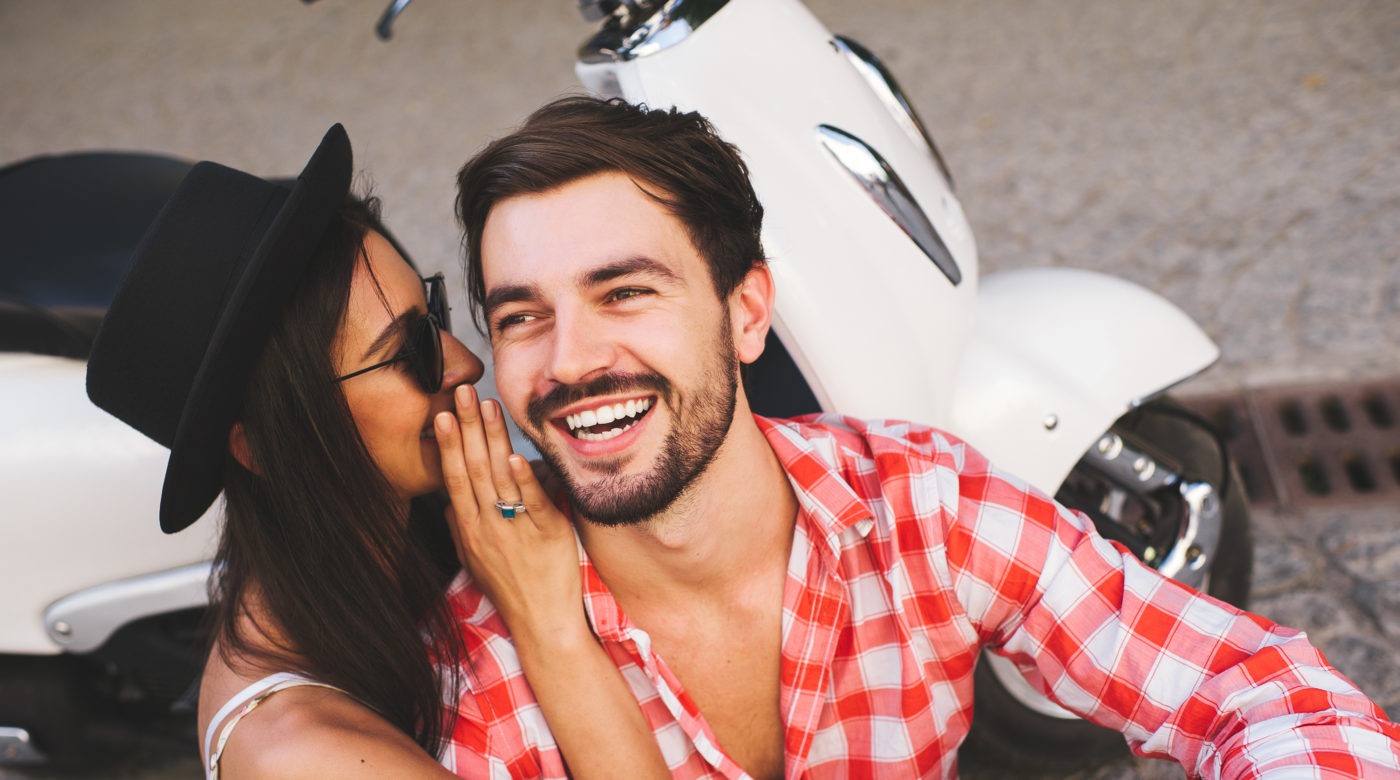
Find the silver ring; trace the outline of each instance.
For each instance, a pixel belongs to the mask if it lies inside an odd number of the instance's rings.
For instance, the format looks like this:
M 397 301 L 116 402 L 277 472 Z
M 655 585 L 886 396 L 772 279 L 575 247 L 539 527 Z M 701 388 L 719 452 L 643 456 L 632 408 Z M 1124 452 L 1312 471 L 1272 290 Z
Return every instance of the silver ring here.
M 525 505 L 519 502 L 513 503 L 506 502 L 498 499 L 494 504 L 504 519 L 513 519 L 518 513 L 522 513 L 526 511 Z

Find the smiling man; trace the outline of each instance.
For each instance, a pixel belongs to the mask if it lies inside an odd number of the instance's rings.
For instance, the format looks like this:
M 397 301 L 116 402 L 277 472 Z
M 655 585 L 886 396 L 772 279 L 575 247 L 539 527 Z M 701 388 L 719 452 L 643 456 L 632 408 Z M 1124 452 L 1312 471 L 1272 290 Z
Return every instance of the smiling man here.
M 983 646 L 1004 654 L 1062 705 L 1124 733 L 1136 750 L 1178 760 L 1193 774 L 1236 776 L 1286 766 L 1322 764 L 1348 777 L 1400 771 L 1400 731 L 1296 632 L 1278 627 L 1166 580 L 1093 532 L 1091 524 L 992 466 L 962 442 L 925 426 L 827 415 L 793 422 L 753 416 L 738 371 L 762 353 L 775 294 L 760 242 L 762 212 L 739 156 L 699 116 L 568 97 L 540 109 L 520 130 L 489 145 L 460 172 L 459 214 L 466 230 L 469 295 L 491 339 L 500 400 L 563 481 L 578 535 L 585 607 L 593 630 L 629 682 L 675 777 L 924 777 L 956 774 L 956 750 L 971 720 L 973 668 Z M 468 584 L 453 596 L 470 634 L 454 744 L 458 770 L 558 777 L 565 769 L 491 604 Z

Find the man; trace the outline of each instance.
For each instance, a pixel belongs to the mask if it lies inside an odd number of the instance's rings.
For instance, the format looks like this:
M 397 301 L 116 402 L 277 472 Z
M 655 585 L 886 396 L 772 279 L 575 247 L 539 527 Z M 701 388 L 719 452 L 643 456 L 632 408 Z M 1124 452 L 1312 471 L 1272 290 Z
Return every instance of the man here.
M 593 629 L 629 682 L 676 777 L 917 777 L 955 774 L 956 749 L 971 721 L 972 671 L 982 646 L 998 649 L 1065 706 L 1122 732 L 1143 752 L 1173 757 L 1191 772 L 1233 777 L 1288 764 L 1335 766 L 1344 777 L 1400 770 L 1400 730 L 1296 633 L 1237 611 L 1164 579 L 1094 533 L 1086 521 L 993 467 L 966 445 L 925 426 L 828 416 L 797 422 L 758 419 L 750 413 L 738 368 L 761 354 L 775 294 L 759 240 L 762 212 L 738 155 L 698 116 L 569 97 L 539 110 L 520 130 L 489 145 L 460 172 L 459 214 L 466 230 L 469 293 L 491 339 L 500 400 L 564 482 L 581 545 L 585 605 Z M 458 772 L 473 761 L 519 775 L 563 772 L 504 636 L 474 636 L 456 735 Z M 469 586 L 453 595 L 459 609 L 479 629 L 492 607 Z

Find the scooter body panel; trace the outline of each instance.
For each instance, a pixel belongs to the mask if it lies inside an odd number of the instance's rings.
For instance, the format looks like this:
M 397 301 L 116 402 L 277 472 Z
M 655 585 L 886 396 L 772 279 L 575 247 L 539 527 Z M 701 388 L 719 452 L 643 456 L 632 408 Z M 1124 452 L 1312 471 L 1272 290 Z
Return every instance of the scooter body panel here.
M 58 601 L 89 589 L 207 561 L 213 554 L 217 520 L 206 516 L 188 531 L 173 535 L 163 534 L 155 521 L 168 451 L 92 404 L 85 394 L 85 362 L 65 358 L 13 353 L 0 354 L 0 492 L 5 496 L 5 546 L 25 553 L 9 558 L 0 575 L 0 653 L 54 654 L 65 648 L 49 634 L 44 613 Z
M 709 118 L 721 135 L 741 149 L 765 212 L 764 242 L 778 291 L 773 325 L 823 408 L 866 417 L 898 417 L 934 421 L 947 418 L 953 375 L 971 327 L 977 292 L 977 254 L 970 227 L 927 145 L 913 141 L 822 26 L 799 2 L 732 0 L 684 40 L 663 50 L 619 62 L 579 63 L 578 76 L 594 92 L 652 106 L 698 110 Z M 957 262 L 963 279 L 955 285 L 854 180 L 819 140 L 819 126 L 830 125 L 859 138 L 880 155 L 903 182 Z
M 1128 409 L 1207 368 L 1219 357 L 1218 347 L 1184 312 L 1162 297 L 1125 280 L 1089 271 L 1064 268 L 1041 268 L 1002 272 L 983 279 L 973 331 L 958 371 L 947 429 L 975 446 L 993 462 L 1052 495 L 1084 452 Z

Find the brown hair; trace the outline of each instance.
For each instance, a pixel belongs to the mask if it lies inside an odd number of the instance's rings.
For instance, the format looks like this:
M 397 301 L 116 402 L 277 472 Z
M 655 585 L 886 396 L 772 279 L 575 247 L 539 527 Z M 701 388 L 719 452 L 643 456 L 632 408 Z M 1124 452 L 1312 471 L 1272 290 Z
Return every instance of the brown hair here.
M 364 261 L 365 232 L 373 230 L 394 241 L 380 223 L 375 200 L 351 199 L 341 208 L 319 244 L 299 286 L 277 324 L 248 384 L 241 420 L 256 474 L 228 457 L 223 478 L 228 511 L 216 558 L 218 575 L 212 586 L 218 608 L 213 629 L 226 662 L 236 659 L 266 671 L 295 670 L 344 689 L 436 755 L 453 715 L 443 707 L 442 691 L 454 689 L 460 637 L 444 599 L 445 585 L 457 569 L 443 516 L 444 504 L 432 497 L 416 499 L 407 516 L 365 446 L 335 376 L 331 346 L 344 321 L 355 267 Z M 444 668 L 434 668 L 433 658 L 447 660 Z
M 763 210 L 750 182 L 746 166 L 735 147 L 719 138 L 711 124 L 698 113 L 651 109 L 615 99 L 606 101 L 582 95 L 557 99 L 534 112 L 518 130 L 489 144 L 462 167 L 458 175 L 457 215 L 463 227 L 467 290 L 474 320 L 480 329 L 485 290 L 482 274 L 481 237 L 489 213 L 496 204 L 513 197 L 545 192 L 595 174 L 616 170 L 634 179 L 646 194 L 660 203 L 685 224 L 691 241 L 708 264 L 713 285 L 722 298 L 735 289 L 754 265 L 764 262 L 761 233 Z

